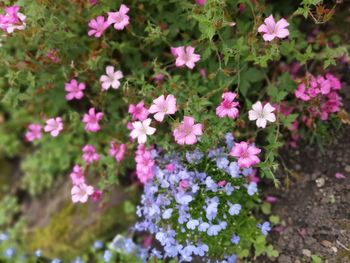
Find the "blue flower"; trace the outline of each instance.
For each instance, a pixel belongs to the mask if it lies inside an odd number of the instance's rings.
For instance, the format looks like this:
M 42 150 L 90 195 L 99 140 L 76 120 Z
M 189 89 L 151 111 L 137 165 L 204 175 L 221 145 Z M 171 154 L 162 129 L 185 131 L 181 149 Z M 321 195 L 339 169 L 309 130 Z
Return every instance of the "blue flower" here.
M 84 261 L 79 257 L 78 257 L 73 261 L 71 262 L 73 263 L 84 263 Z
M 187 195 L 183 193 L 178 193 L 178 195 L 177 193 L 175 197 L 177 202 L 178 203 L 184 205 L 188 205 L 193 199 L 194 198 L 190 195 Z
M 96 240 L 93 244 L 93 248 L 97 250 L 102 248 L 104 244 L 103 243 L 101 240 Z
M 61 263 L 62 261 L 60 259 L 56 258 L 52 260 L 51 263 Z
M 200 243 L 198 243 L 196 248 L 195 249 L 193 253 L 199 256 L 203 257 L 205 254 L 205 253 L 209 251 L 209 249 L 208 245 Z
M 213 225 L 209 227 L 207 231 L 207 234 L 210 236 L 214 236 L 218 235 L 218 234 L 221 230 L 222 229 L 220 225 Z
M 220 157 L 216 159 L 216 164 L 219 169 L 221 169 L 225 170 L 227 167 L 229 163 L 229 160 L 225 157 Z
M 160 251 L 155 248 L 153 248 L 151 252 L 151 256 L 156 257 L 158 259 L 162 259 L 163 257 Z
M 8 236 L 9 237 L 6 233 L 0 233 L 0 242 L 8 240 Z
M 248 176 L 252 174 L 253 170 L 252 168 L 244 168 L 242 172 L 242 173 L 244 176 Z
M 257 191 L 257 184 L 255 182 L 251 182 L 251 184 L 250 182 L 247 188 L 247 191 L 248 195 L 253 196 Z
M 110 262 L 110 261 L 112 258 L 112 254 L 110 250 L 105 250 L 103 254 L 104 263 L 105 262 Z
M 230 204 L 229 213 L 231 216 L 236 215 L 238 215 L 240 212 L 241 208 L 242 208 L 240 204 L 233 204 L 235 205 Z
M 173 210 L 174 209 L 170 208 L 165 210 L 164 211 L 162 215 L 162 218 L 165 219 L 169 219 L 171 217 Z
M 37 249 L 34 253 L 35 256 L 37 257 L 41 257 L 42 255 L 42 251 L 39 249 Z
M 199 224 L 199 221 L 195 219 L 192 219 L 188 221 L 186 225 L 188 229 L 194 230 Z
M 226 170 L 229 175 L 233 178 L 238 178 L 240 174 L 240 169 L 237 162 L 231 162 L 227 169 Z
M 218 197 L 214 197 L 210 199 L 209 198 L 207 204 L 209 205 L 205 208 L 206 214 L 206 216 L 208 220 L 212 220 L 217 216 L 219 201 Z
M 186 152 L 186 158 L 189 163 L 196 163 L 198 162 L 203 158 L 204 154 L 200 151 L 197 149 L 191 152 Z
M 205 182 L 207 190 L 212 190 L 210 191 L 216 192 L 217 190 L 217 185 L 213 179 L 209 176 L 205 179 Z
M 4 251 L 4 256 L 8 258 L 12 258 L 15 254 L 16 252 L 15 248 L 9 248 Z
M 206 222 L 201 223 L 198 227 L 198 230 L 201 232 L 206 232 L 210 225 Z
M 229 150 L 231 150 L 234 144 L 234 138 L 232 134 L 233 133 L 226 133 L 225 135 L 225 139 L 228 151 Z
M 240 241 L 240 237 L 236 235 L 233 235 L 231 239 L 231 241 L 232 243 L 237 245 Z
M 271 229 L 271 226 L 269 222 L 267 221 L 266 220 L 263 224 L 259 224 L 257 225 L 261 230 L 262 234 L 266 236 Z
M 224 189 L 227 195 L 231 195 L 234 190 L 234 187 L 230 184 L 232 183 L 228 183 L 226 184 Z
M 234 255 L 229 256 L 227 259 L 227 263 L 236 263 L 237 261 L 237 256 L 233 254 Z

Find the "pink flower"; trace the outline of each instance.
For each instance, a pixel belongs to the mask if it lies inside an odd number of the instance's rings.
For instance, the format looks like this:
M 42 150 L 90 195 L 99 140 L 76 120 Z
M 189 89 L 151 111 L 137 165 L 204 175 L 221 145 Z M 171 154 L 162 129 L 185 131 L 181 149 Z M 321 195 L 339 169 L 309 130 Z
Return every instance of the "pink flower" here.
M 83 83 L 78 83 L 77 80 L 73 79 L 71 81 L 65 84 L 65 90 L 67 93 L 66 98 L 68 101 L 71 100 L 76 99 L 80 100 L 84 95 L 83 90 L 85 90 L 85 84 Z
M 91 196 L 94 192 L 94 188 L 85 184 L 82 184 L 78 185 L 74 185 L 71 191 L 72 198 L 72 202 L 75 203 L 79 202 L 84 203 L 86 203 L 90 195 Z
M 128 111 L 132 116 L 132 120 L 138 120 L 142 121 L 146 119 L 147 119 L 148 115 L 149 115 L 149 111 L 144 107 L 144 102 L 142 101 L 137 104 L 138 105 L 130 104 L 129 107 Z
M 96 5 L 97 4 L 97 0 L 91 0 L 89 1 L 91 5 Z
M 224 92 L 222 96 L 223 99 L 221 103 L 216 109 L 216 115 L 222 118 L 226 116 L 227 116 L 230 118 L 234 119 L 238 116 L 239 110 L 236 108 L 239 106 L 239 102 L 233 100 L 236 98 L 237 94 L 232 92 Z
M 189 188 L 190 186 L 190 182 L 188 180 L 184 179 L 179 182 L 179 187 L 183 190 L 185 190 Z
M 347 177 L 345 176 L 344 175 L 344 174 L 337 172 L 335 175 L 336 178 L 339 179 L 344 179 Z
M 287 28 L 289 24 L 286 20 L 282 18 L 276 23 L 272 15 L 271 15 L 265 19 L 263 24 L 258 28 L 258 32 L 260 33 L 264 33 L 262 38 L 266 41 L 271 41 L 276 38 L 284 38 L 288 36 L 289 32 Z
M 16 30 L 24 30 L 26 27 L 26 22 L 25 24 L 26 17 L 25 15 L 19 12 L 18 12 L 20 8 L 19 6 L 14 5 L 12 6 L 6 7 L 5 10 L 6 14 L 4 15 L 0 15 L 0 29 L 8 33 L 12 33 Z
M 196 0 L 196 4 L 200 6 L 204 6 L 206 2 L 206 0 Z
M 151 122 L 151 119 L 149 118 L 145 120 L 141 122 L 142 121 L 137 121 L 132 123 L 133 127 L 133 129 L 131 132 L 130 136 L 134 139 L 138 138 L 138 143 L 140 144 L 144 144 L 147 140 L 147 135 L 151 135 L 155 133 L 156 129 L 150 126 Z
M 100 157 L 98 153 L 96 153 L 96 150 L 94 146 L 90 145 L 85 145 L 82 150 L 83 152 L 83 159 L 87 164 L 91 164 L 95 161 L 99 161 Z
M 122 72 L 120 70 L 116 71 L 114 71 L 114 67 L 112 66 L 107 66 L 106 69 L 106 74 L 108 75 L 103 75 L 100 77 L 100 81 L 102 84 L 102 90 L 107 90 L 111 87 L 114 89 L 118 89 L 120 86 L 120 82 L 119 80 L 124 77 L 123 76 Z
M 35 140 L 40 139 L 42 136 L 41 129 L 42 131 L 42 126 L 39 124 L 29 124 L 26 132 L 25 137 L 27 141 L 31 142 Z
M 82 169 L 79 165 L 75 165 L 73 168 L 73 170 L 70 174 L 70 178 L 71 178 L 73 184 L 76 185 L 84 184 L 85 182 L 85 178 L 84 173 Z
M 219 180 L 218 185 L 221 187 L 223 187 L 228 183 L 224 180 L 220 181 Z
M 171 51 L 171 52 L 176 59 L 175 65 L 178 67 L 186 66 L 191 69 L 192 69 L 195 67 L 195 63 L 199 61 L 200 59 L 200 55 L 193 52 L 196 50 L 191 46 L 185 46 L 187 47 L 181 46 L 179 47 L 173 48 L 172 46 Z
M 92 195 L 91 196 L 92 200 L 95 202 L 97 202 L 101 200 L 102 198 L 102 194 L 104 193 L 100 190 L 95 189 Z
M 329 81 L 331 86 L 333 90 L 340 90 L 341 88 L 341 84 L 340 80 L 333 75 L 334 74 L 328 73 L 326 75 L 326 79 Z
M 109 26 L 110 25 L 105 19 L 103 16 L 99 16 L 94 19 L 90 20 L 89 25 L 90 29 L 88 32 L 89 37 L 94 35 L 97 38 L 101 37 L 101 36 L 104 32 Z
M 294 94 L 295 94 L 296 97 L 304 101 L 306 101 L 310 100 L 310 96 L 306 94 L 306 90 L 305 83 L 300 83 L 302 84 L 299 84 L 297 89 Z
M 115 12 L 109 12 L 107 21 L 109 25 L 114 24 L 114 28 L 117 30 L 123 30 L 129 23 L 129 16 L 126 14 L 129 12 L 129 8 L 125 5 L 123 3 L 120 7 L 119 11 Z
M 202 128 L 202 124 L 195 124 L 195 120 L 191 117 L 185 116 L 184 119 L 180 125 L 173 131 L 173 135 L 175 139 L 176 142 L 181 145 L 188 144 L 186 145 L 191 145 L 196 143 L 197 141 L 197 137 L 195 136 L 199 136 L 203 134 Z
M 246 142 L 239 142 L 241 143 L 236 143 L 233 147 L 230 153 L 231 156 L 238 158 L 238 164 L 240 168 L 249 168 L 259 163 L 260 163 L 260 159 L 256 156 L 262 151 L 253 145 L 250 145 Z
M 265 202 L 272 203 L 278 202 L 276 201 L 278 200 L 277 197 L 269 195 L 267 196 L 266 197 Z
M 173 163 L 169 163 L 171 164 L 166 165 L 166 170 L 170 172 L 176 171 L 175 170 L 175 165 Z
M 270 103 L 266 103 L 263 107 L 261 102 L 259 101 L 252 105 L 252 110 L 249 110 L 248 115 L 249 113 L 249 120 L 254 121 L 256 120 L 256 123 L 257 127 L 265 128 L 267 124 L 267 122 L 274 122 L 276 121 L 276 117 L 274 113 L 275 109 Z
M 58 55 L 58 51 L 56 50 L 50 50 L 47 54 L 47 56 L 51 61 L 55 63 L 59 63 L 60 61 L 60 59 Z
M 123 144 L 118 145 L 116 142 L 112 141 L 111 143 L 110 141 L 109 155 L 113 157 L 119 162 L 123 160 L 126 150 L 126 146 L 127 145 Z
M 152 179 L 154 175 L 153 173 L 154 161 L 152 158 L 150 150 L 145 148 L 143 144 L 139 144 L 137 149 L 135 158 L 136 166 L 136 172 L 137 176 L 140 181 L 140 182 L 144 184 Z
M 46 126 L 44 127 L 44 131 L 46 132 L 50 132 L 51 136 L 56 138 L 63 129 L 63 123 L 61 117 L 55 117 L 57 118 L 52 118 L 46 121 Z
M 95 112 L 95 108 L 90 108 L 87 114 L 85 114 L 83 118 L 83 122 L 85 123 L 85 129 L 86 131 L 95 132 L 99 131 L 100 129 L 99 121 L 102 120 L 102 119 L 104 115 L 102 112 Z
M 205 79 L 207 76 L 207 72 L 205 68 L 201 68 L 199 71 L 200 76 Z
M 162 122 L 165 116 L 166 115 L 170 115 L 175 113 L 176 111 L 176 98 L 172 95 L 168 95 L 165 99 L 164 95 L 161 95 L 161 96 L 154 100 L 153 99 L 153 103 L 150 108 L 149 111 L 151 114 L 155 114 L 154 117 L 157 121 Z

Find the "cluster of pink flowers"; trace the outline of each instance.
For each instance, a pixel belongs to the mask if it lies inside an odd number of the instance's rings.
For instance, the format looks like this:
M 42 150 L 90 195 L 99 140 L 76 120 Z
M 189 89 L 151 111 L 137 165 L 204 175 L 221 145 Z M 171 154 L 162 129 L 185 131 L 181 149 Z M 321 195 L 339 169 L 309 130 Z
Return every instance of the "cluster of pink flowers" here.
M 99 16 L 94 19 L 90 20 L 89 24 L 90 30 L 88 31 L 88 35 L 90 36 L 94 36 L 97 38 L 101 37 L 104 32 L 109 26 L 114 25 L 115 30 L 123 30 L 129 23 L 129 16 L 126 14 L 129 12 L 129 8 L 126 5 L 122 4 L 117 12 L 108 12 L 108 16 L 107 19 L 103 16 Z
M 297 89 L 295 92 L 295 96 L 299 99 L 303 101 L 313 101 L 312 106 L 308 108 L 309 114 L 313 117 L 319 116 L 321 120 L 327 120 L 330 113 L 334 113 L 339 111 L 342 105 L 341 98 L 338 93 L 341 88 L 341 84 L 340 80 L 333 75 L 328 73 L 324 76 L 320 75 L 316 77 L 310 75 L 305 78 L 303 82 L 299 84 Z
M 112 141 L 111 143 L 110 141 L 109 155 L 115 158 L 117 162 L 121 162 L 123 160 L 126 150 L 126 145 L 124 144 L 118 144 L 114 141 Z
M 25 15 L 19 12 L 20 8 L 19 6 L 15 5 L 4 8 L 6 9 L 5 10 L 5 14 L 4 15 L 0 15 L 0 29 L 7 33 L 12 33 L 16 30 L 24 30 L 26 27 L 26 22 L 25 24 L 26 17 Z
M 136 173 L 138 178 L 140 182 L 144 184 L 153 178 L 154 175 L 153 170 L 154 165 L 154 161 L 152 157 L 150 149 L 145 148 L 144 144 L 139 144 L 136 153 L 135 157 L 136 167 Z

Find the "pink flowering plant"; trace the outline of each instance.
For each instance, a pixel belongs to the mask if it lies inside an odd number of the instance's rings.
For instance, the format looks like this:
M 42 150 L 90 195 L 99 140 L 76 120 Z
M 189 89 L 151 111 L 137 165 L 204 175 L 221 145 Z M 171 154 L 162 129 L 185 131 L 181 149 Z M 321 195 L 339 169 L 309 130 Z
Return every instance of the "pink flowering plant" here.
M 287 2 L 284 6 L 268 1 L 242 0 L 112 1 L 81 1 L 34 1 L 6 1 L 0 5 L 0 155 L 18 160 L 22 174 L 18 184 L 31 198 L 54 190 L 57 185 L 67 183 L 66 199 L 76 207 L 97 204 L 101 208 L 106 207 L 119 183 L 123 186 L 134 207 L 140 203 L 137 213 L 142 221 L 131 229 L 138 240 L 142 234 L 135 230 L 148 231 L 155 241 L 147 246 L 147 258 L 178 258 L 189 262 L 195 257 L 213 260 L 251 259 L 263 254 L 274 259 L 278 254 L 266 241 L 266 235 L 272 226 L 259 213 L 259 180 L 280 184 L 276 172 L 280 164 L 279 149 L 284 145 L 297 146 L 300 140 L 331 133 L 341 124 L 350 122 L 344 107 L 344 78 L 341 70 L 349 66 L 347 47 L 342 37 L 331 30 L 323 36 L 319 25 L 337 23 L 333 13 L 317 15 L 316 1 Z M 342 4 L 336 4 L 332 10 L 340 10 Z M 163 250 L 156 252 L 157 243 Z M 141 199 L 129 197 L 143 195 Z M 318 3 L 326 8 L 328 4 Z

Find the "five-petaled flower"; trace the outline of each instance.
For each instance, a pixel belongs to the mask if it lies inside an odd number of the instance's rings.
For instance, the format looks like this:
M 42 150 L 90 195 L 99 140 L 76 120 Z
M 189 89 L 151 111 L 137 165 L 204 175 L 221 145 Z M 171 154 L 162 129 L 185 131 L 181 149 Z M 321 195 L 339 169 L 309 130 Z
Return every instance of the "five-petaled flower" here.
M 82 150 L 83 152 L 83 159 L 87 164 L 91 164 L 95 161 L 99 161 L 100 157 L 98 153 L 96 152 L 96 148 L 92 145 L 88 145 L 90 144 L 86 145 L 85 145 Z
M 138 139 L 138 143 L 140 144 L 144 144 L 147 140 L 147 135 L 151 135 L 155 133 L 156 129 L 152 127 L 150 127 L 151 121 L 151 119 L 149 118 L 143 121 L 137 121 L 132 123 L 133 129 L 130 134 L 133 139 Z
M 267 124 L 267 122 L 274 122 L 276 121 L 276 117 L 274 113 L 272 112 L 276 109 L 269 103 L 266 103 L 263 107 L 261 102 L 259 101 L 252 105 L 252 110 L 249 110 L 248 115 L 249 113 L 249 120 L 254 121 L 256 120 L 256 123 L 257 127 L 265 128 Z
M 70 174 L 71 182 L 72 180 L 73 185 L 78 185 L 83 184 L 85 183 L 85 179 L 84 172 L 80 166 L 79 165 L 75 165 L 73 168 L 73 170 Z
M 86 131 L 95 132 L 99 131 L 100 129 L 99 121 L 103 118 L 104 114 L 101 112 L 97 112 L 96 114 L 95 108 L 90 108 L 88 112 L 89 113 L 84 114 L 83 121 L 85 124 L 85 129 Z
M 270 16 L 265 19 L 263 24 L 259 26 L 258 31 L 259 33 L 263 33 L 263 39 L 266 41 L 271 41 L 276 38 L 284 38 L 288 36 L 290 31 L 286 28 L 290 25 L 289 24 L 284 18 L 280 19 L 276 24 L 275 20 L 271 14 Z
M 172 95 L 168 95 L 165 99 L 165 95 L 161 95 L 161 96 L 154 100 L 153 99 L 153 103 L 150 108 L 149 111 L 151 114 L 155 114 L 154 117 L 157 121 L 162 122 L 166 114 L 167 115 L 174 114 L 176 111 L 176 98 Z
M 44 127 L 44 131 L 46 132 L 50 132 L 51 136 L 56 137 L 60 134 L 59 133 L 63 130 L 63 125 L 62 118 L 60 117 L 55 117 L 57 118 L 52 118 L 47 120 L 46 122 L 46 126 Z
M 89 24 L 90 30 L 88 31 L 88 35 L 90 36 L 94 36 L 97 38 L 101 37 L 101 36 L 104 32 L 109 26 L 110 25 L 105 19 L 103 16 L 99 16 L 94 19 L 90 20 Z
M 191 46 L 181 46 L 176 48 L 172 47 L 171 50 L 171 52 L 176 59 L 175 65 L 178 67 L 186 66 L 191 69 L 193 69 L 195 67 L 195 63 L 199 61 L 200 59 L 200 55 L 195 53 L 194 54 L 195 48 Z
M 119 144 L 119 145 L 114 141 L 112 141 L 110 142 L 109 155 L 115 158 L 117 162 L 119 162 L 123 160 L 126 150 L 126 145 L 124 144 Z
M 102 75 L 100 78 L 100 82 L 102 83 L 102 89 L 103 91 L 107 90 L 111 87 L 114 89 L 118 89 L 120 86 L 120 79 L 123 78 L 123 74 L 120 70 L 114 71 L 114 67 L 112 66 L 107 66 L 106 69 L 106 75 Z
M 260 163 L 260 159 L 256 156 L 262 151 L 253 145 L 250 145 L 246 142 L 239 142 L 241 143 L 236 143 L 233 147 L 230 153 L 231 156 L 238 158 L 238 164 L 240 168 L 248 168 L 259 163 Z
M 26 140 L 30 142 L 34 141 L 35 140 L 40 139 L 42 136 L 41 129 L 42 131 L 42 126 L 39 124 L 34 124 L 32 123 L 28 125 L 27 131 L 25 135 Z
M 220 117 L 221 118 L 227 116 L 230 118 L 235 119 L 238 115 L 239 111 L 237 107 L 239 106 L 239 102 L 233 100 L 236 98 L 237 94 L 233 92 L 225 92 L 224 94 L 223 92 L 222 99 L 223 99 L 221 103 L 216 109 L 216 115 Z
M 185 116 L 183 121 L 182 122 L 173 132 L 174 137 L 176 142 L 181 145 L 187 144 L 188 145 L 194 144 L 198 141 L 197 136 L 199 136 L 203 134 L 202 127 L 203 129 L 202 124 L 195 124 L 195 121 L 193 117 Z
M 67 92 L 66 99 L 69 100 L 77 99 L 80 100 L 84 95 L 83 90 L 85 90 L 85 84 L 83 83 L 77 83 L 79 82 L 75 79 L 72 79 L 71 81 L 65 84 L 65 91 Z
M 71 188 L 72 202 L 75 203 L 79 202 L 83 203 L 86 203 L 90 195 L 91 196 L 94 192 L 94 188 L 91 186 L 84 184 L 80 184 L 78 185 L 74 185 L 72 189 Z
M 126 14 L 129 12 L 129 8 L 126 5 L 122 4 L 117 12 L 109 12 L 108 14 L 108 18 L 107 20 L 109 25 L 114 24 L 114 28 L 117 30 L 123 30 L 129 23 L 129 16 Z
M 132 104 L 129 105 L 128 111 L 132 116 L 132 120 L 138 120 L 142 121 L 146 119 L 147 119 L 148 115 L 149 115 L 149 111 L 144 106 L 144 102 L 142 101 L 137 104 L 136 105 Z

